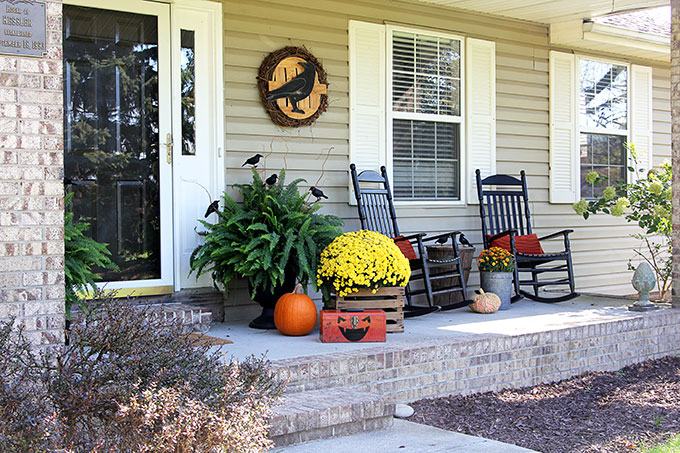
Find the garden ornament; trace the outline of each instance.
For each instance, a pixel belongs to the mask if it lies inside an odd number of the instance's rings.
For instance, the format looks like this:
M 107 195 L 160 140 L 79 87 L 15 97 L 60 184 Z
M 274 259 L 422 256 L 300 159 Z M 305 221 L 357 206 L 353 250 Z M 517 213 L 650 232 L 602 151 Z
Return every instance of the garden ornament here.
M 656 284 L 656 279 L 653 270 L 647 262 L 641 262 L 638 266 L 633 275 L 632 281 L 632 285 L 637 292 L 638 290 L 638 301 L 634 304 L 628 307 L 630 311 L 647 311 L 660 308 L 649 300 L 649 292 L 655 288 Z
M 219 200 L 214 200 L 209 206 L 206 211 L 204 218 L 207 218 L 210 214 L 219 212 Z
M 272 186 L 276 184 L 278 177 L 279 176 L 275 173 L 274 173 L 265 180 L 265 182 L 268 186 Z
M 465 238 L 464 234 L 461 233 L 459 237 L 459 242 L 463 245 L 468 246 L 472 246 L 472 244 Z
M 324 193 L 324 192 L 317 188 L 313 186 L 309 189 L 311 191 L 312 195 L 318 199 L 323 198 L 328 199 L 328 198 Z
M 265 157 L 259 153 L 255 155 L 246 160 L 242 167 L 246 165 L 250 165 L 254 167 L 256 167 L 259 162 L 260 158 Z

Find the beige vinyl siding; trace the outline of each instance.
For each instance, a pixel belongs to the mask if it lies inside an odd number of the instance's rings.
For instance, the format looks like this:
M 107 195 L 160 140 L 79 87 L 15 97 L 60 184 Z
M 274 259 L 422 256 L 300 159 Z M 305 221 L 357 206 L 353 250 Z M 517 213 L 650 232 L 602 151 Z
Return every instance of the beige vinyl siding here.
M 391 23 L 437 30 L 496 42 L 497 102 L 497 169 L 499 173 L 518 174 L 523 168 L 528 174 L 534 224 L 539 235 L 565 228 L 576 229 L 572 237 L 577 287 L 582 292 L 632 293 L 627 263 L 637 242 L 628 236 L 635 231 L 622 220 L 604 216 L 596 216 L 586 221 L 574 214 L 569 204 L 548 204 L 548 132 L 549 128 L 548 95 L 548 28 L 540 25 L 479 15 L 432 6 L 382 0 L 348 1 L 323 0 L 311 1 L 277 0 L 268 1 L 224 0 L 223 4 L 224 18 L 224 57 L 226 136 L 226 184 L 248 182 L 251 173 L 240 165 L 256 152 L 267 155 L 267 173 L 279 171 L 286 161 L 289 178 L 303 177 L 312 185 L 319 178 L 326 153 L 333 147 L 319 185 L 331 199 L 324 201 L 324 212 L 340 215 L 346 222 L 345 231 L 358 229 L 356 207 L 348 205 L 348 117 L 348 23 L 350 19 L 379 23 Z M 256 82 L 257 68 L 269 52 L 288 45 L 303 45 L 321 61 L 328 75 L 329 108 L 313 126 L 296 129 L 280 129 L 271 122 L 260 102 Z M 428 207 L 424 201 L 422 207 L 396 206 L 402 233 L 421 231 L 433 233 L 455 229 L 463 231 L 479 251 L 482 245 L 477 206 L 459 207 Z M 654 164 L 670 156 L 669 68 L 654 67 Z M 470 282 L 475 286 L 479 280 L 474 273 Z
M 658 166 L 665 160 L 670 160 L 671 156 L 671 124 L 670 101 L 670 68 L 665 68 L 653 67 L 653 83 L 652 87 L 653 105 L 653 122 L 654 166 Z

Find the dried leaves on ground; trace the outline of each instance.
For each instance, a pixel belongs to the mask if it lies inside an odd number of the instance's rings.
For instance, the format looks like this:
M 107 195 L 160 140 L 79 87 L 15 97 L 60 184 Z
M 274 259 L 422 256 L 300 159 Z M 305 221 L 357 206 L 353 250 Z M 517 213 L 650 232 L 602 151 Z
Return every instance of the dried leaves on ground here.
M 668 357 L 630 366 L 615 372 L 593 372 L 556 383 L 490 393 L 419 400 L 413 404 L 416 413 L 410 420 L 458 432 L 492 439 L 547 453 L 578 452 L 612 452 L 635 451 L 642 445 L 652 445 L 680 432 L 680 357 Z

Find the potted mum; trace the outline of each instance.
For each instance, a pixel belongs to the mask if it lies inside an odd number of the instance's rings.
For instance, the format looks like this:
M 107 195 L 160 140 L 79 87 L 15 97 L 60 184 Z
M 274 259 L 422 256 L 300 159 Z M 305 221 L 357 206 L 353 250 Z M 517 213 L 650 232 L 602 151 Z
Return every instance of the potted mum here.
M 512 282 L 515 265 L 515 261 L 511 252 L 499 247 L 492 247 L 481 252 L 477 262 L 480 273 L 481 287 L 485 292 L 496 294 L 501 300 L 500 310 L 508 310 L 511 304 L 512 286 Z
M 389 287 L 405 287 L 408 283 L 411 273 L 409 263 L 393 240 L 379 233 L 365 230 L 354 232 L 346 233 L 334 239 L 321 253 L 320 262 L 317 272 L 317 286 L 321 288 L 326 308 L 330 308 L 331 292 L 340 297 L 365 294 L 369 295 L 378 293 L 380 288 Z
M 226 290 L 228 283 L 235 278 L 242 278 L 248 281 L 252 299 L 263 307 L 262 314 L 250 323 L 251 328 L 275 329 L 273 317 L 276 303 L 283 294 L 292 292 L 297 281 L 304 286 L 315 279 L 320 251 L 341 233 L 342 222 L 337 216 L 317 214 L 321 204 L 307 202 L 305 196 L 299 192 L 298 187 L 305 180 L 297 179 L 285 185 L 285 170 L 281 170 L 278 182 L 271 185 L 265 183 L 256 169 L 253 169 L 253 183 L 234 185 L 243 197 L 243 202 L 237 202 L 227 192 L 223 194 L 224 208 L 218 212 L 218 222 L 213 224 L 200 220 L 207 230 L 200 233 L 204 240 L 193 252 L 190 259 L 191 270 L 199 276 L 210 271 L 216 287 L 219 282 Z

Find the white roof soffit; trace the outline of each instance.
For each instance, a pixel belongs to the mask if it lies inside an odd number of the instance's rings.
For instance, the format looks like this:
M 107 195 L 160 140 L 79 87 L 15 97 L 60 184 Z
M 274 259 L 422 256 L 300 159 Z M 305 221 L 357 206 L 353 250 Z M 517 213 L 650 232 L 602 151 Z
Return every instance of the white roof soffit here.
M 497 16 L 505 17 L 534 22 L 549 24 L 578 20 L 590 19 L 594 17 L 630 10 L 670 5 L 670 0 L 401 0 L 413 3 L 426 3 Z
M 640 58 L 664 62 L 670 62 L 670 38 L 658 35 L 630 30 L 618 27 L 591 22 L 585 22 L 581 20 L 568 21 L 570 22 L 550 24 L 550 44 L 557 46 L 561 46 L 588 51 L 602 52 L 629 57 Z

